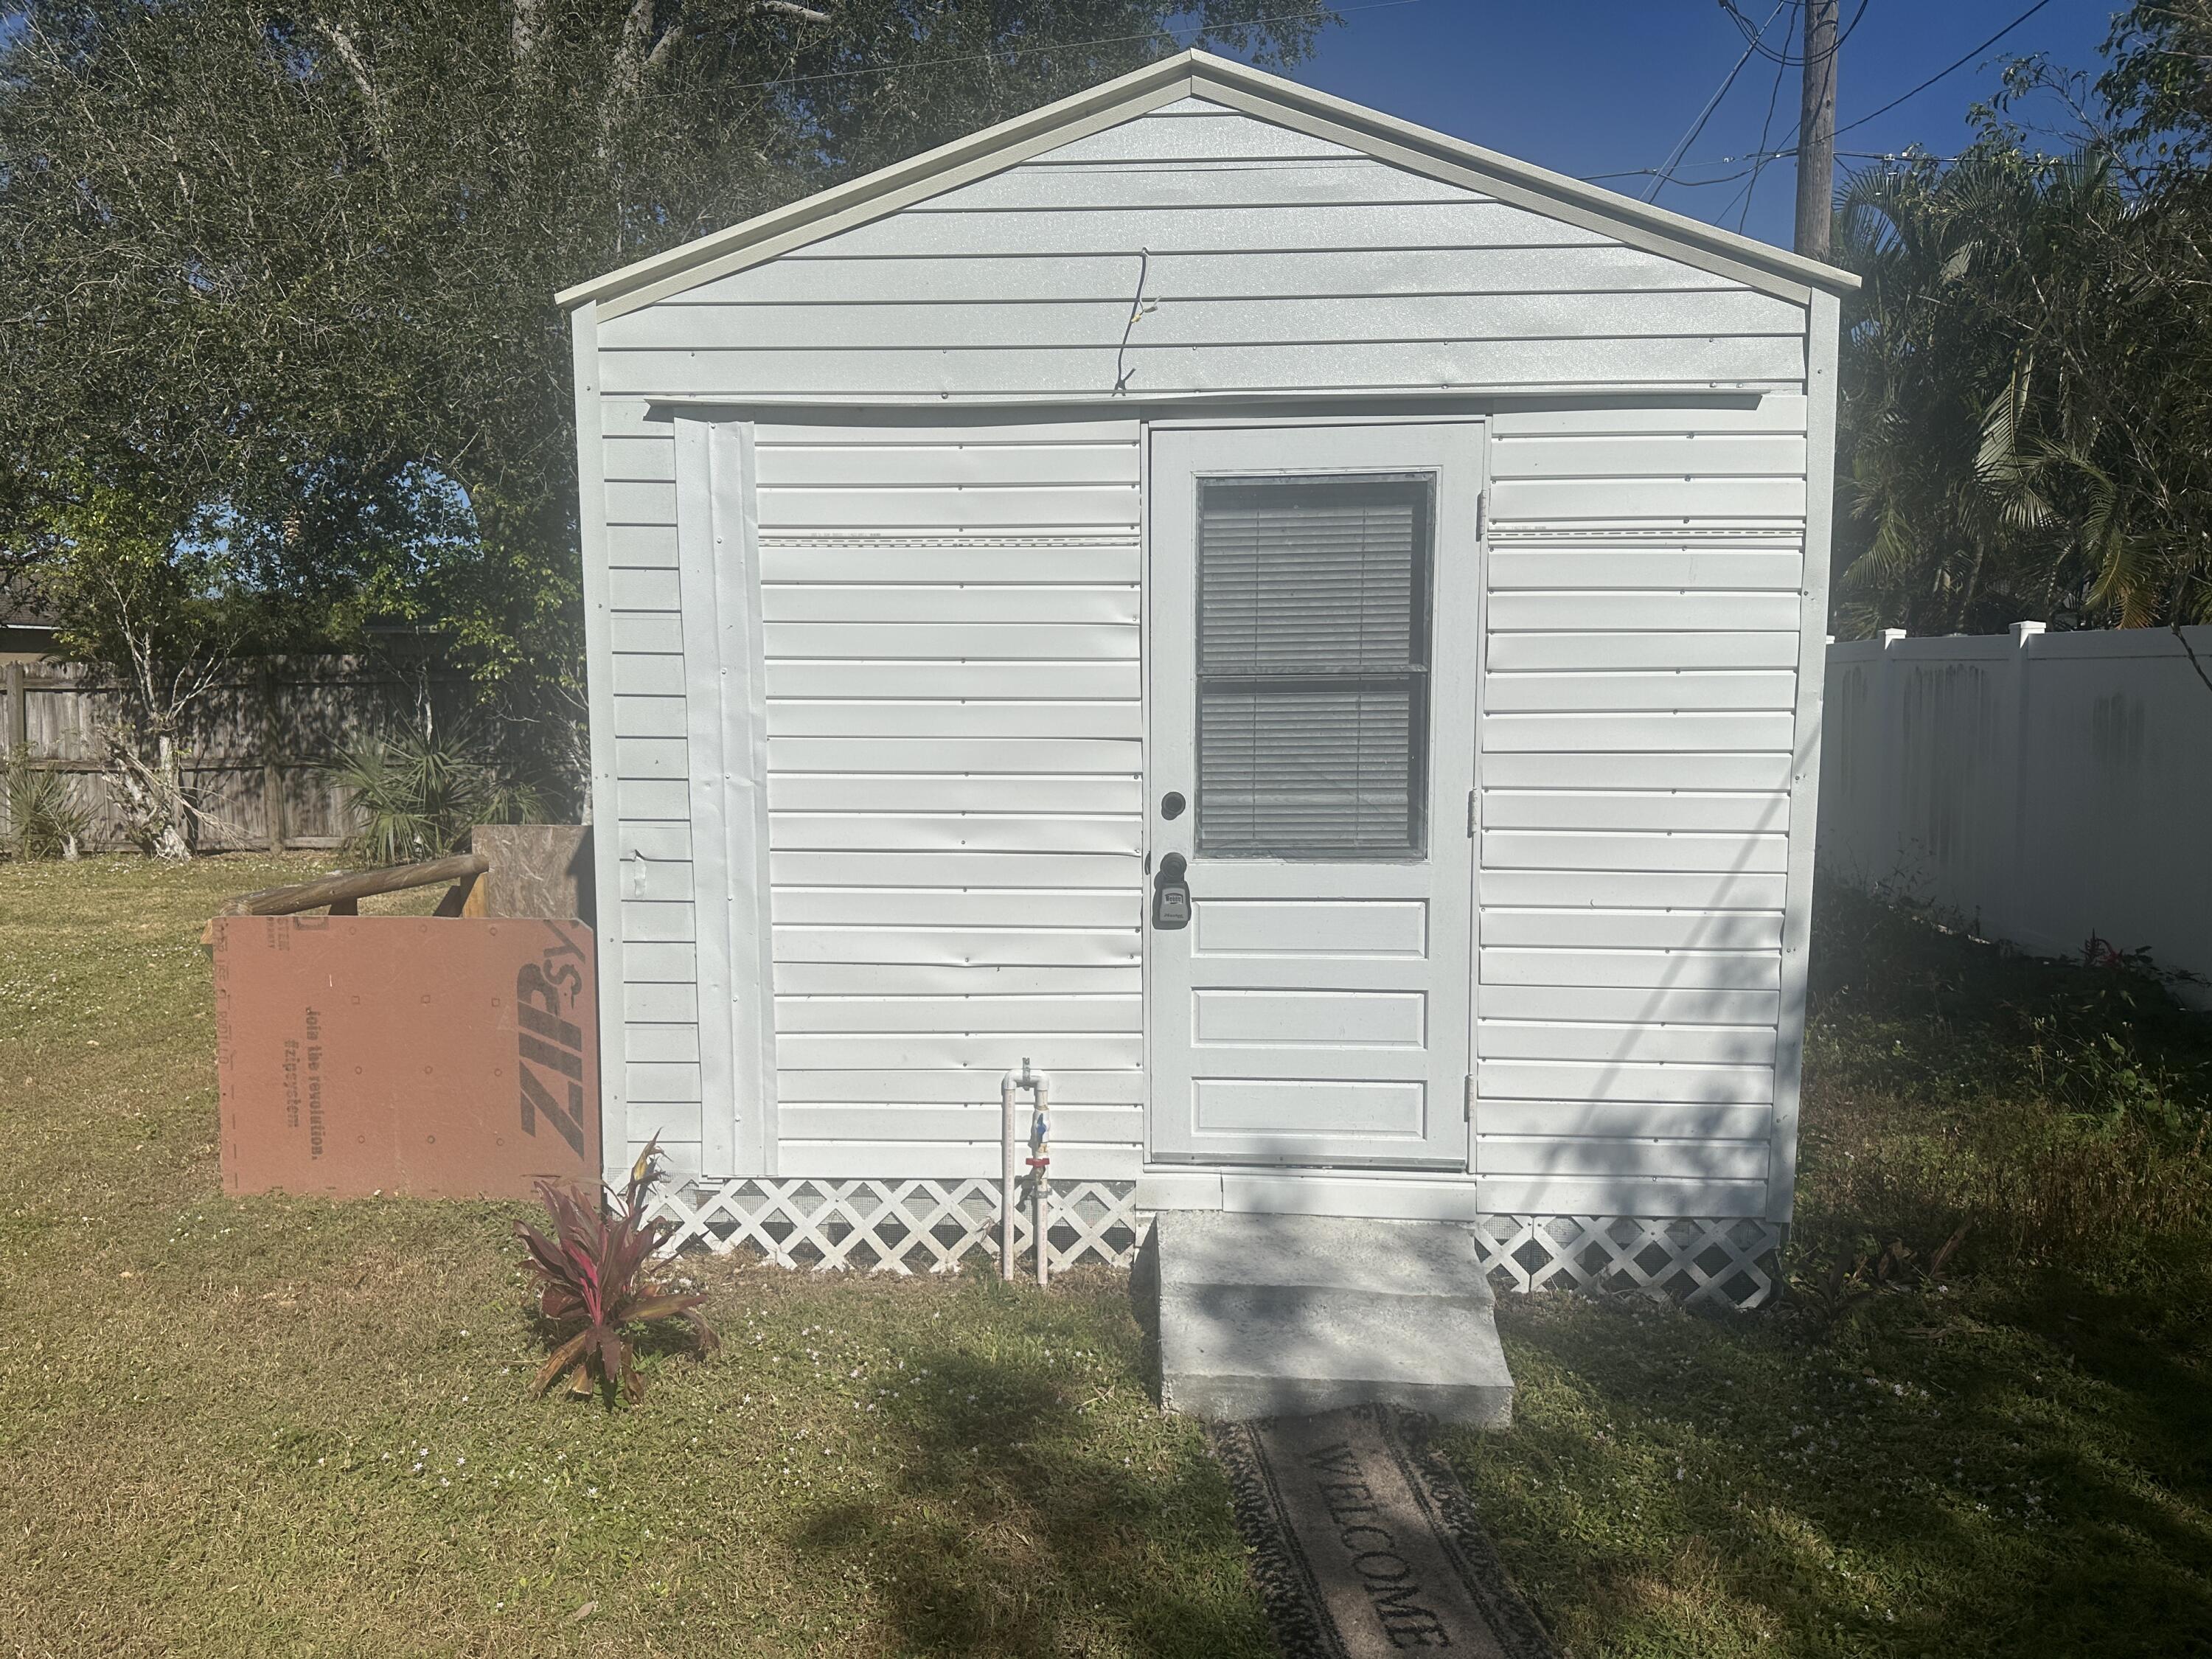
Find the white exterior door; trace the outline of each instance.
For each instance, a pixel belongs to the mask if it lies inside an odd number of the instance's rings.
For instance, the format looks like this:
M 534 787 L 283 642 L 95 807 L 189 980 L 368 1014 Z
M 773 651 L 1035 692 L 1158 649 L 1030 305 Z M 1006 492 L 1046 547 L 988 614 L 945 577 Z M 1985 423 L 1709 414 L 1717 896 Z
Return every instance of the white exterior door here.
M 1482 426 L 1455 423 L 1153 430 L 1150 439 L 1147 980 L 1151 1157 L 1164 1163 L 1466 1168 L 1473 933 L 1471 810 L 1480 639 L 1479 538 Z M 1189 900 L 1187 926 L 1162 880 L 1182 860 Z

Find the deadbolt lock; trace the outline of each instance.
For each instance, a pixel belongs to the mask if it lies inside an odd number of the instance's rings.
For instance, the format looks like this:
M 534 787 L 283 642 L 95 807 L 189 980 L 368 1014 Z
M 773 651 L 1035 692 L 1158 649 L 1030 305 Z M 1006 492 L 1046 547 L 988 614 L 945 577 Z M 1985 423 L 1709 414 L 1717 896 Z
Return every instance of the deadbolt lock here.
M 1187 860 L 1179 854 L 1170 853 L 1164 855 L 1154 879 L 1152 919 L 1156 930 L 1175 930 L 1187 927 L 1191 919 L 1191 896 L 1186 876 Z

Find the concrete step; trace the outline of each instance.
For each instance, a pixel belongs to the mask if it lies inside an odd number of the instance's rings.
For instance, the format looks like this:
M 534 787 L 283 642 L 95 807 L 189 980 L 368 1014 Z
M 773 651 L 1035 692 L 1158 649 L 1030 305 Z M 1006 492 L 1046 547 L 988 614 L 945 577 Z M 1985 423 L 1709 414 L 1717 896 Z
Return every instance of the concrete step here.
M 1495 1329 L 1494 1303 L 1471 1230 L 1451 1223 L 1165 1211 L 1154 1218 L 1163 1401 L 1170 1409 L 1211 1420 L 1311 1414 L 1364 1404 L 1387 1403 L 1423 1411 L 1442 1420 L 1503 1427 L 1510 1422 L 1513 1385 Z

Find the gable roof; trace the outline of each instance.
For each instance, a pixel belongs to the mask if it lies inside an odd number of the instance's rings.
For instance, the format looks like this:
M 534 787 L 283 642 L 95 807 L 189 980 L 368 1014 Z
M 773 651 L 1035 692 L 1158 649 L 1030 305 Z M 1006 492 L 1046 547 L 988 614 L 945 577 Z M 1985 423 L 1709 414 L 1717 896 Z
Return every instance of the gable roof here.
M 598 301 L 610 316 L 623 314 L 720 276 L 770 259 L 1189 96 L 1352 148 L 1389 165 L 1449 182 L 1744 283 L 1759 290 L 1802 302 L 1815 290 L 1843 295 L 1861 285 L 1851 273 L 1316 91 L 1194 48 L 994 126 L 559 292 L 556 302 L 568 308 Z

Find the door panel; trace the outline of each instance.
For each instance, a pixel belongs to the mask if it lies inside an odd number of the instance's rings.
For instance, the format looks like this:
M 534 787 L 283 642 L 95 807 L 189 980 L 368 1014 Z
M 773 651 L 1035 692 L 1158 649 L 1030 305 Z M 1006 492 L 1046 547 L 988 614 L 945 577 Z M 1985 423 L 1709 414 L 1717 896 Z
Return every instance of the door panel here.
M 1152 1157 L 1166 1162 L 1465 1168 L 1468 1142 L 1462 1095 L 1469 1063 L 1473 865 L 1466 805 L 1473 786 L 1480 588 L 1476 530 L 1482 427 L 1458 423 L 1153 431 L 1150 437 L 1148 839 L 1156 871 L 1170 854 L 1187 861 L 1189 923 L 1164 928 L 1146 905 Z

